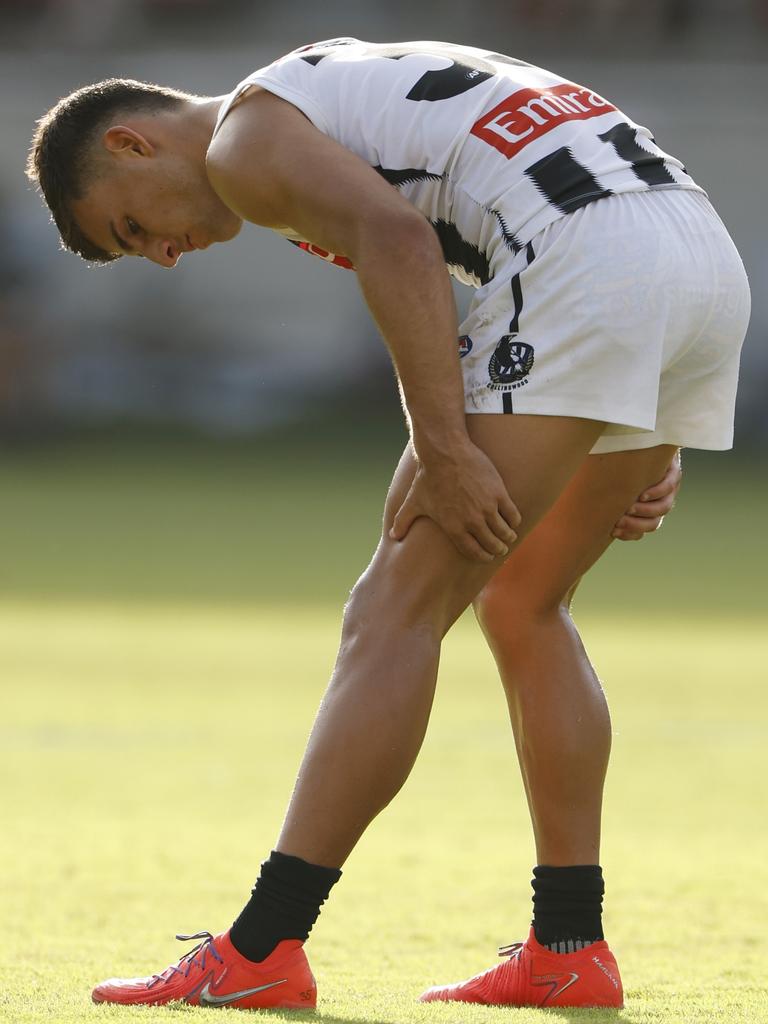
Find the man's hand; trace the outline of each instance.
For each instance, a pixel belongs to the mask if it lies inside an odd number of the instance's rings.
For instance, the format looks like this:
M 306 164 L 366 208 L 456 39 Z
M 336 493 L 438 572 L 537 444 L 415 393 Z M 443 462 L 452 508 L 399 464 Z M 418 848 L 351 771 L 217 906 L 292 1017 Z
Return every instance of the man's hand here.
M 616 539 L 627 541 L 641 540 L 648 533 L 656 531 L 662 524 L 664 517 L 673 507 L 682 479 L 681 457 L 678 449 L 664 477 L 641 494 L 635 502 L 616 523 L 612 535 Z
M 416 519 L 423 516 L 430 518 L 441 527 L 461 554 L 470 559 L 486 563 L 506 555 L 517 536 L 515 529 L 521 521 L 521 517 L 493 463 L 484 453 L 468 440 L 448 455 L 433 459 L 428 463 L 420 462 L 413 484 L 394 520 L 389 537 L 402 541 Z

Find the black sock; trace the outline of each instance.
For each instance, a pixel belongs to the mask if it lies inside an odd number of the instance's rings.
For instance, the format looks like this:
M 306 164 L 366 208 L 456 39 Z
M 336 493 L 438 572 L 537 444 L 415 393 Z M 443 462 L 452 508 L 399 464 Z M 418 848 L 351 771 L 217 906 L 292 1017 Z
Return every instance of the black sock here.
M 231 928 L 230 938 L 236 950 L 248 959 L 257 962 L 266 958 L 280 941 L 287 939 L 306 940 L 332 887 L 341 877 L 342 871 L 308 863 L 300 858 L 272 851 L 268 860 L 262 863 L 260 875 L 253 889 L 251 898 Z
M 534 909 L 533 927 L 537 941 L 555 952 L 563 953 L 575 951 L 603 938 L 601 917 L 604 886 L 601 867 L 596 864 L 562 867 L 536 866 L 533 871 Z

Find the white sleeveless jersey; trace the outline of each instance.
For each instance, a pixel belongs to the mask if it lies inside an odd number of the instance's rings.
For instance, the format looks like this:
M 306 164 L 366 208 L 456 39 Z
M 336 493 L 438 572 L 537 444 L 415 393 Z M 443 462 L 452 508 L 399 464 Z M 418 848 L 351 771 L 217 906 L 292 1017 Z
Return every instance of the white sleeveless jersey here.
M 251 85 L 258 85 L 298 107 L 318 129 L 365 160 L 426 216 L 438 234 L 450 273 L 464 283 L 477 287 L 488 282 L 509 255 L 519 252 L 546 225 L 591 202 L 617 193 L 663 189 L 699 189 L 680 161 L 659 149 L 650 133 L 592 90 L 522 61 L 476 48 L 432 41 L 377 45 L 342 37 L 298 49 L 248 76 L 221 105 L 216 131 L 237 98 Z M 331 262 L 352 267 L 344 256 L 328 253 L 295 234 L 283 232 L 291 241 Z

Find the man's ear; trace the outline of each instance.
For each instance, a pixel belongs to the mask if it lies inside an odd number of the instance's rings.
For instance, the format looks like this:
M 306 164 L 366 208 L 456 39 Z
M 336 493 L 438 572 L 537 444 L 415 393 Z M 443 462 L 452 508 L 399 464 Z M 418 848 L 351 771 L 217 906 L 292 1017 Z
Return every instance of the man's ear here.
M 133 155 L 147 157 L 153 155 L 154 147 L 142 134 L 124 125 L 116 125 L 107 129 L 102 136 L 102 142 L 106 150 L 117 155 Z

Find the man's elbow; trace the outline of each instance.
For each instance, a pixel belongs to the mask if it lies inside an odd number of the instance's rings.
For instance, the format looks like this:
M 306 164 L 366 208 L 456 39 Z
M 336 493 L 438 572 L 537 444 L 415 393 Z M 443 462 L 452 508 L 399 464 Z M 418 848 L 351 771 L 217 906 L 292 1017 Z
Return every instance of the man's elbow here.
M 413 263 L 419 267 L 430 263 L 443 263 L 443 255 L 437 235 L 432 225 L 417 209 L 411 209 L 369 218 L 361 226 L 356 242 L 357 253 L 354 262 L 358 269 L 368 261 L 394 257 L 398 262 Z

